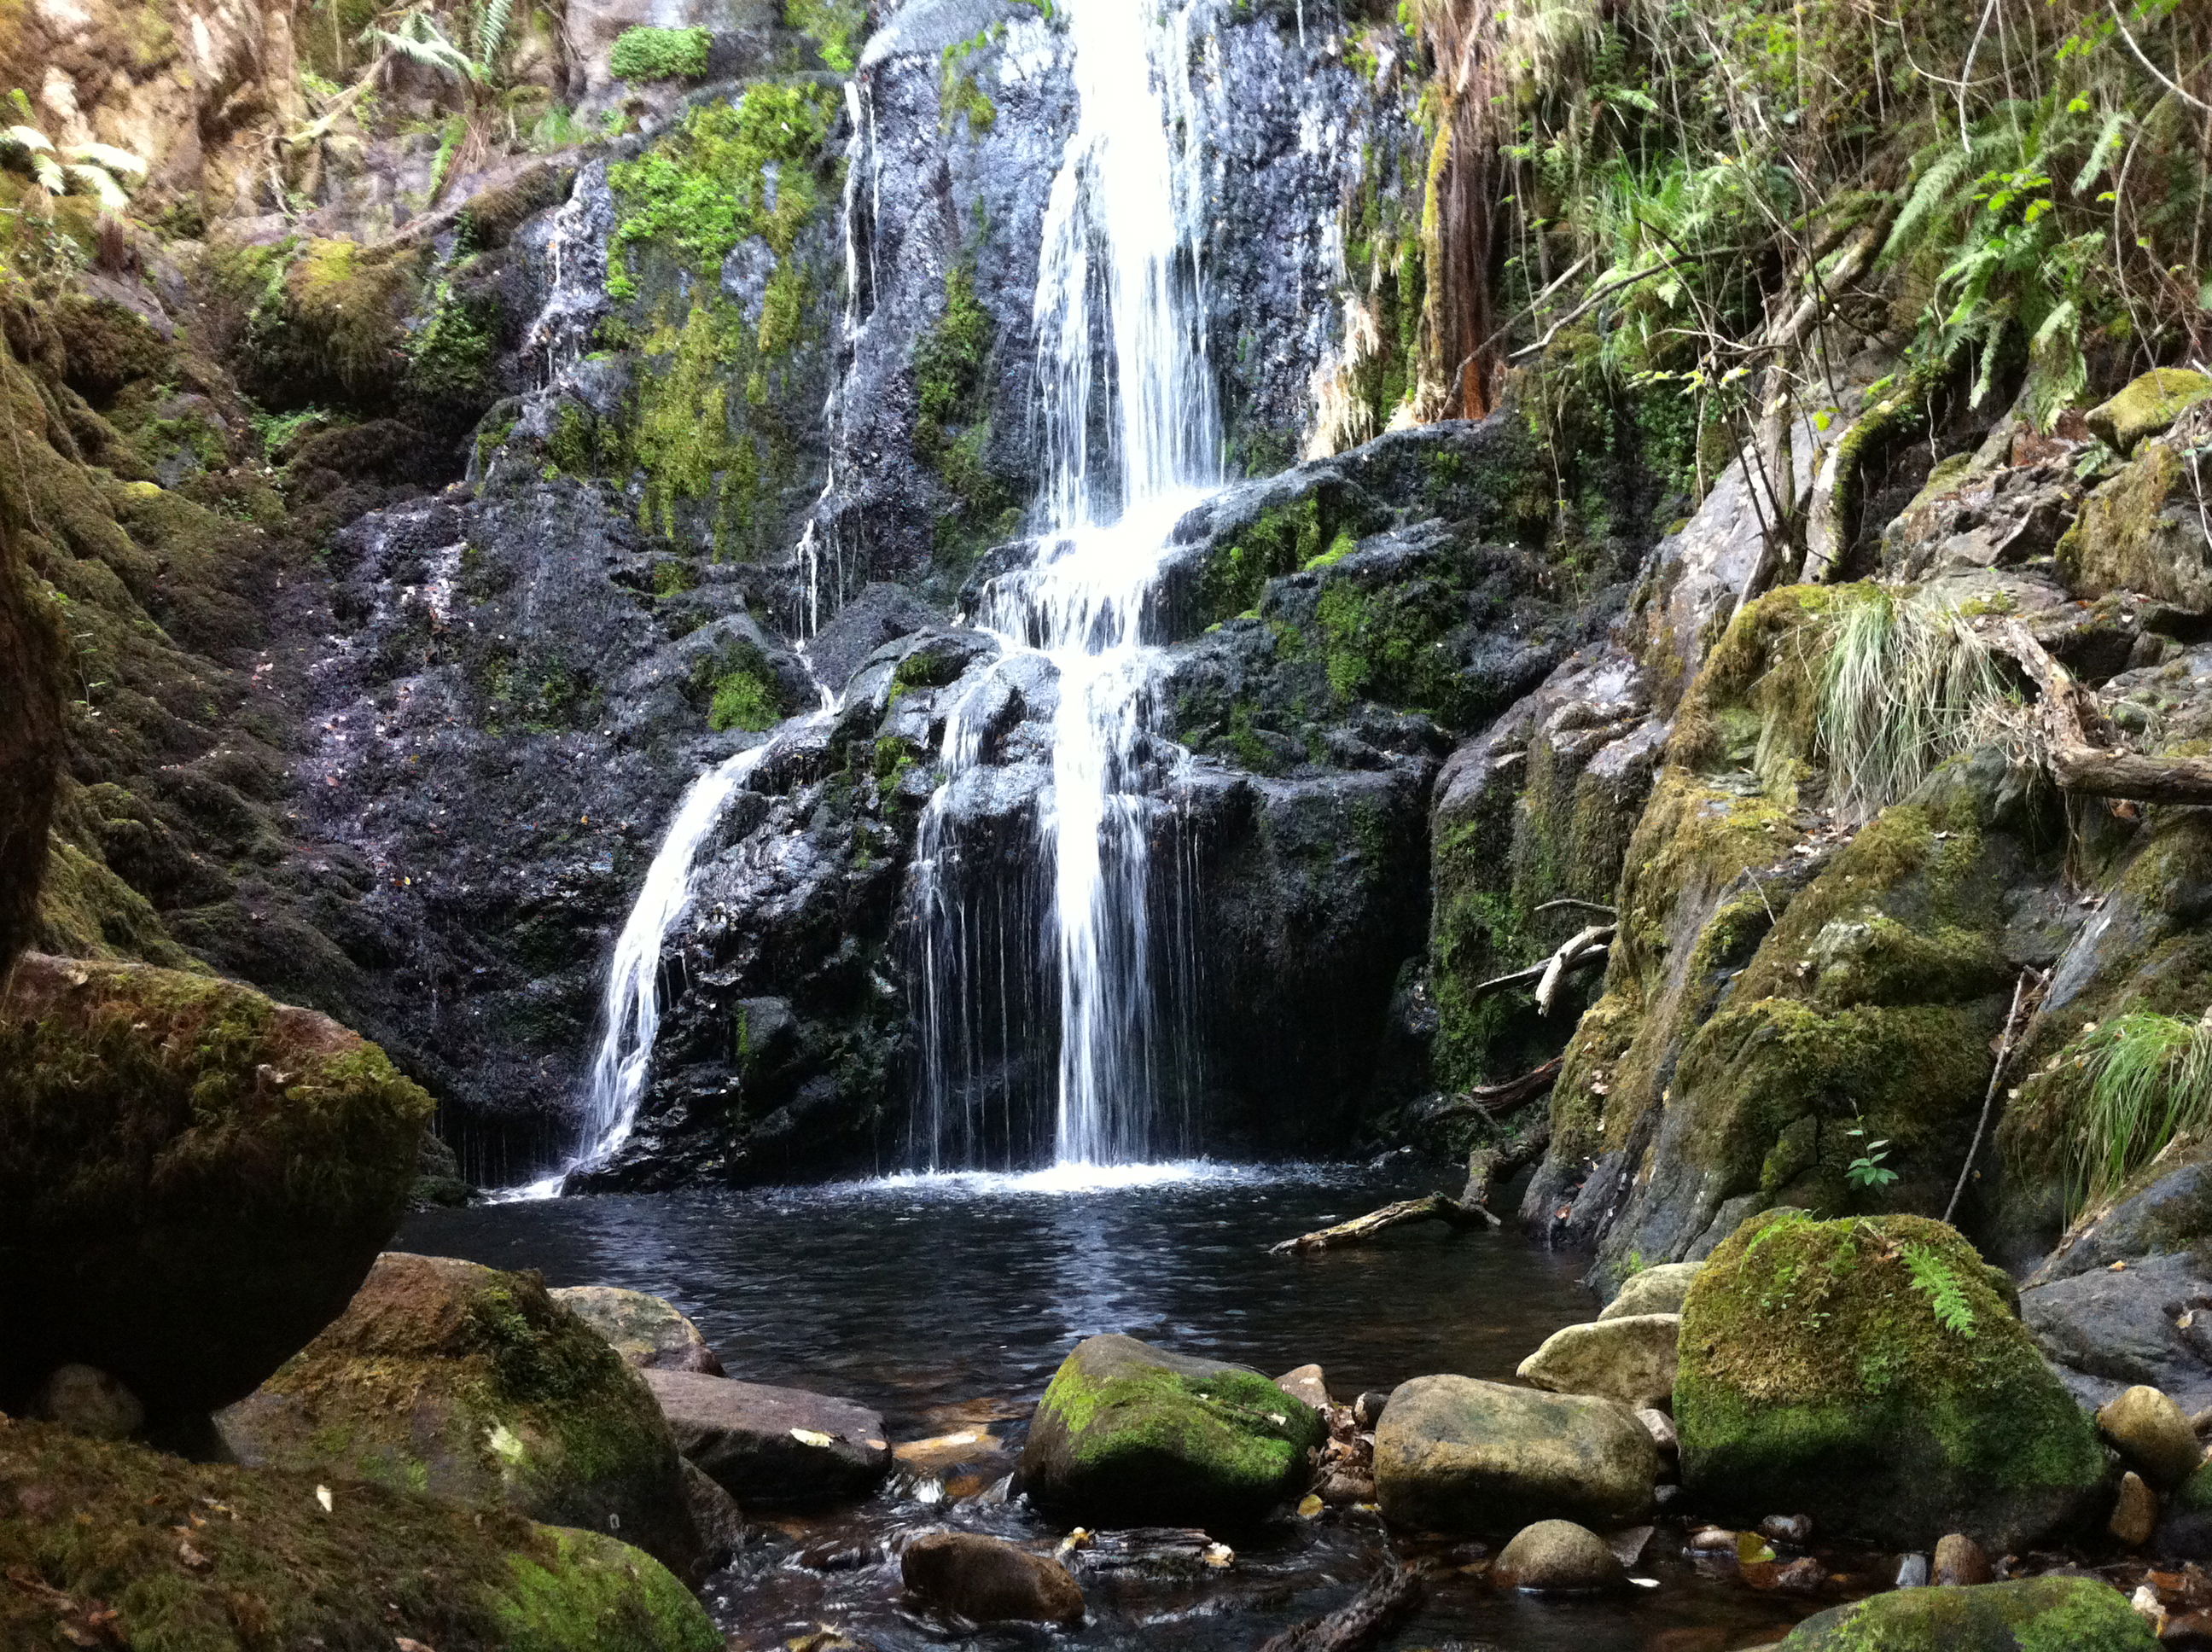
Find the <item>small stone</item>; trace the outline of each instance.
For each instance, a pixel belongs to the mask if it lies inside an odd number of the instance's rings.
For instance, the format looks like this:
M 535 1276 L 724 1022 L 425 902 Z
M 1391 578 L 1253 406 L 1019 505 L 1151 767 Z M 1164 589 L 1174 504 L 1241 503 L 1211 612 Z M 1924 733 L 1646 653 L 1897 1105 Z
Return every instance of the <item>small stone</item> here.
M 1273 1379 L 1277 1386 L 1292 1397 L 1316 1411 L 1326 1411 L 1331 1404 L 1322 1368 L 1318 1364 L 1309 1364 L 1297 1368 Z
M 1328 1472 L 1316 1488 L 1316 1494 L 1322 1502 L 1333 1506 L 1349 1506 L 1375 1501 L 1376 1486 L 1370 1477 L 1340 1469 Z
M 1601 1321 L 1652 1314 L 1680 1314 L 1690 1286 L 1704 1264 L 1690 1262 L 1661 1265 L 1647 1268 L 1631 1277 L 1598 1316 Z
M 1899 1589 L 1923 1588 L 1929 1586 L 1930 1573 L 1929 1557 L 1920 1553 L 1909 1553 L 1901 1558 L 1893 1581 L 1893 1588 Z
M 1633 1568 L 1640 1560 L 1656 1530 L 1652 1525 L 1641 1525 L 1613 1534 L 1607 1541 L 1623 1568 Z
M 1990 1582 L 1994 1575 L 1988 1556 L 1978 1543 L 1964 1534 L 1950 1534 L 1941 1539 L 1936 1547 L 1931 1570 L 1932 1580 L 1936 1586 L 1972 1587 Z
M 1762 1535 L 1772 1541 L 1799 1548 L 1804 1547 L 1810 1539 L 1814 1525 L 1810 1517 L 1802 1514 L 1768 1515 L 1760 1521 L 1759 1528 Z
M 891 1462 L 881 1416 L 853 1402 L 804 1391 L 746 1383 L 699 1373 L 644 1368 L 641 1374 L 666 1419 L 678 1451 L 740 1500 L 799 1506 L 862 1496 L 883 1479 Z
M 1081 1620 L 1085 1608 L 1082 1591 L 1067 1569 L 1056 1559 L 1034 1554 L 1003 1540 L 978 1534 L 939 1532 L 924 1534 L 909 1544 L 901 1559 L 901 1576 L 907 1588 L 931 1605 L 978 1624 L 1018 1621 L 1070 1624 Z
M 1501 1587 L 1534 1592 L 1583 1592 L 1617 1588 L 1626 1581 L 1626 1570 L 1607 1542 L 1588 1528 L 1568 1521 L 1546 1520 L 1525 1527 L 1506 1546 L 1492 1564 L 1492 1579 Z
M 2124 1392 L 2098 1411 L 2097 1422 L 2101 1435 L 2152 1487 L 2170 1491 L 2194 1473 L 2203 1450 L 2186 1416 L 2171 1398 L 2157 1388 L 2139 1384 Z
M 33 1414 L 77 1434 L 100 1439 L 123 1439 L 136 1434 L 146 1421 L 143 1406 L 128 1387 L 107 1373 L 88 1365 L 70 1363 L 57 1368 L 40 1388 L 33 1405 Z
M 1360 1429 L 1371 1430 L 1380 1420 L 1389 1397 L 1386 1391 L 1369 1391 L 1360 1394 L 1354 1406 L 1355 1422 Z
M 1672 1456 L 1679 1452 L 1679 1437 L 1673 1418 L 1666 1412 L 1655 1407 L 1644 1407 L 1636 1412 L 1637 1418 L 1650 1433 L 1662 1453 Z
M 550 1291 L 551 1297 L 580 1318 L 633 1367 L 723 1375 L 723 1367 L 694 1324 L 677 1307 L 658 1296 L 608 1286 L 576 1286 Z
M 1686 1546 L 1693 1552 L 1705 1551 L 1734 1552 L 1737 1549 L 1739 1539 L 1735 1532 L 1719 1527 L 1705 1527 L 1693 1532 L 1689 1538 Z
M 1817 1594 L 1828 1582 L 1829 1575 L 1826 1567 L 1817 1559 L 1809 1556 L 1803 1556 L 1777 1566 L 1770 1586 L 1779 1592 L 1805 1594 Z
M 2137 1548 L 2148 1542 L 2156 1526 L 2159 1510 L 2158 1497 L 2141 1476 L 2130 1470 L 2123 1474 L 2107 1530 L 2124 1547 Z

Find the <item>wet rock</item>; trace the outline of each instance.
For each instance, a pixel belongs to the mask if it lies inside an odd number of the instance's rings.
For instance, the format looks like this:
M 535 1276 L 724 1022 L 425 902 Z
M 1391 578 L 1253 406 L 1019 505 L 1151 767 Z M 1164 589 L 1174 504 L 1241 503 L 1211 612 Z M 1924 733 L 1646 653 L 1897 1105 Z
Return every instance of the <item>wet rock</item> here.
M 65 1364 L 54 1370 L 40 1388 L 33 1404 L 32 1415 L 93 1439 L 123 1439 L 136 1434 L 145 1424 L 145 1407 L 126 1386 L 106 1373 L 84 1364 Z
M 973 1534 L 939 1532 L 922 1534 L 908 1545 L 901 1558 L 901 1576 L 907 1588 L 932 1606 L 979 1624 L 1014 1621 L 1066 1624 L 1079 1623 L 1085 1612 L 1083 1593 L 1066 1568 L 1056 1560 L 1031 1553 L 1004 1540 Z
M 0 1005 L 0 1409 L 21 1411 L 33 1387 L 61 1364 L 91 1364 L 126 1385 L 159 1419 L 200 1414 L 247 1394 L 342 1309 L 404 1212 L 430 1099 L 371 1046 L 319 1013 L 285 1006 L 232 982 L 137 965 L 73 962 L 33 954 L 18 960 Z
M 1316 1493 L 1326 1505 L 1341 1507 L 1372 1503 L 1376 1496 L 1376 1485 L 1371 1476 L 1344 1469 L 1333 1469 L 1324 1473 L 1316 1487 Z
M 1629 1409 L 1609 1399 L 1547 1394 L 1454 1376 L 1417 1378 L 1396 1388 L 1375 1436 L 1375 1467 L 1380 1504 L 1387 1518 L 1401 1527 L 1451 1534 L 1502 1535 L 1538 1519 L 1573 1517 L 1601 1528 L 1638 1522 L 1650 1512 L 1658 1467 L 1658 1448 Z
M 1921 580 L 2019 565 L 2049 556 L 2077 514 L 2083 490 L 2067 464 L 2053 463 L 2006 468 L 1932 483 L 1883 533 L 1884 567 L 1907 579 Z
M 1685 1489 L 1702 1507 L 1753 1517 L 1778 1505 L 1804 1509 L 1828 1533 L 1877 1542 L 1926 1543 L 1953 1531 L 2013 1549 L 2083 1515 L 2101 1494 L 2106 1459 L 2091 1425 L 2008 1309 L 1971 1246 L 1942 1224 L 1906 1216 L 1820 1223 L 1800 1212 L 1778 1212 L 1749 1221 L 1715 1254 L 1686 1303 L 1675 1403 Z M 1945 1324 L 1915 1281 L 1905 1258 L 1939 1273 L 1970 1324 Z
M 1975 1540 L 1960 1534 L 1949 1534 L 1940 1539 L 1935 1547 L 1931 1565 L 1932 1582 L 1939 1587 L 1970 1587 L 1990 1582 L 1993 1575 L 1989 1556 Z
M 2212 1560 L 2212 1465 L 2200 1467 L 2166 1501 L 2162 1519 L 2155 1534 L 2155 1546 L 2160 1556 L 2177 1559 Z
M 746 1529 L 741 1506 L 725 1489 L 687 1459 L 681 1465 L 683 1497 L 699 1540 L 701 1565 L 708 1570 L 726 1563 L 744 1543 Z
M 1649 1315 L 1679 1315 L 1688 1291 L 1702 1266 L 1702 1262 L 1683 1262 L 1658 1265 L 1643 1269 L 1628 1278 L 1599 1315 L 1599 1321 Z
M 650 1556 L 605 1534 L 534 1523 L 497 1502 L 456 1501 L 407 1490 L 286 1470 L 198 1465 L 125 1442 L 95 1442 L 43 1424 L 0 1424 L 0 1506 L 40 1515 L 0 1521 L 0 1573 L 38 1579 L 41 1589 L 0 1596 L 0 1643 L 14 1646 L 170 1646 L 394 1647 L 419 1643 L 448 1652 L 720 1652 L 724 1638 L 681 1582 Z M 58 1547 L 51 1540 L 58 1522 L 76 1534 Z M 120 1615 L 95 1619 L 105 1602 Z
M 1636 1411 L 1636 1418 L 1647 1430 L 1662 1454 L 1671 1459 L 1679 1450 L 1679 1436 L 1673 1418 L 1667 1412 L 1653 1407 L 1645 1407 Z
M 2205 1452 L 2186 1416 L 2171 1398 L 2154 1388 L 2137 1384 L 2106 1403 L 2097 1413 L 2097 1425 L 2103 1436 L 2150 1485 L 2169 1491 L 2187 1479 L 2202 1461 Z
M 1930 1584 L 1930 1566 L 1929 1556 L 1923 1553 L 1909 1553 L 1901 1558 L 1893 1581 L 1893 1587 L 1899 1589 L 1926 1588 Z
M 799 1390 L 742 1382 L 694 1372 L 649 1370 L 642 1373 L 684 1455 L 744 1503 L 804 1506 L 838 1501 L 866 1494 L 888 1473 L 891 1457 L 881 1417 L 853 1402 Z
M 2160 368 L 2140 375 L 2114 397 L 2087 412 L 2087 422 L 2091 432 L 2123 454 L 2130 453 L 2143 439 L 2162 434 L 2187 410 L 2212 396 L 2212 376 L 2187 369 Z
M 2043 1647 L 2079 1649 L 2081 1652 L 2154 1652 L 2159 1643 L 2120 1592 L 2100 1580 L 2078 1576 L 2046 1576 L 1957 1589 L 1903 1588 L 1816 1614 L 1802 1622 L 1777 1645 L 1785 1652 L 2015 1652 Z
M 2150 1257 L 2114 1271 L 2109 1263 L 2027 1288 L 2021 1292 L 2021 1319 L 2079 1396 L 2093 1405 L 2106 1403 L 2130 1386 L 2153 1386 L 2189 1407 L 2212 1404 L 2212 1372 L 2204 1351 L 2212 1348 L 2212 1337 L 2196 1332 L 2199 1320 L 2212 1321 L 2212 1280 L 2200 1273 L 2191 1254 L 2182 1251 Z
M 1760 1534 L 1772 1543 L 1801 1548 L 1805 1546 L 1810 1540 L 1814 1527 L 1809 1516 L 1800 1515 L 1769 1515 L 1759 1521 L 1758 1527 Z
M 699 1558 L 674 1442 L 645 1383 L 599 1336 L 551 1298 L 535 1274 L 508 1273 L 454 1259 L 392 1253 L 380 1256 L 344 1314 L 246 1399 L 217 1414 L 217 1429 L 238 1461 L 249 1467 L 422 1490 L 457 1501 L 506 1504 L 535 1519 L 620 1534 L 686 1576 Z
M 1019 1465 L 1019 1485 L 1038 1506 L 1060 1517 L 1101 1527 L 1176 1521 L 1211 1527 L 1249 1526 L 1304 1491 L 1311 1477 L 1311 1455 L 1328 1437 L 1322 1416 L 1259 1374 L 1243 1367 L 1172 1352 L 1120 1334 L 1085 1339 L 1060 1366 L 1037 1408 Z
M 842 693 L 859 666 L 880 647 L 915 633 L 943 624 L 943 616 L 902 586 L 876 581 L 856 592 L 808 643 L 807 657 L 822 684 L 833 694 Z
M 1626 1579 L 1624 1565 L 1604 1540 L 1587 1528 L 1566 1520 L 1540 1521 L 1522 1529 L 1506 1545 L 1492 1564 L 1492 1576 L 1499 1587 L 1533 1592 L 1589 1592 L 1621 1587 Z
M 1380 1420 L 1389 1397 L 1388 1392 L 1369 1391 L 1360 1394 L 1354 1404 L 1355 1420 L 1361 1428 L 1371 1430 Z
M 0 725 L 0 970 L 31 940 L 40 885 L 48 852 L 48 832 L 55 797 L 55 774 L 64 757 L 61 629 L 26 564 L 27 537 L 12 525 L 0 538 L 0 701 L 10 708 Z
M 696 1372 L 714 1376 L 723 1375 L 721 1364 L 693 1323 L 667 1300 L 645 1293 L 604 1286 L 578 1286 L 554 1290 L 550 1295 L 599 1334 L 629 1364 L 636 1368 Z
M 1554 1333 L 1517 1368 L 1516 1375 L 1536 1388 L 1560 1393 L 1594 1394 L 1617 1400 L 1632 1410 L 1672 1404 L 1674 1388 L 1680 1315 L 1673 1312 L 1628 1315 L 1565 1327 Z
M 2106 1530 L 2124 1547 L 2138 1548 L 2149 1542 L 2158 1522 L 2159 1509 L 2157 1495 L 2139 1474 L 2131 1470 L 2123 1473 Z
M 1322 1367 L 1309 1363 L 1274 1378 L 1275 1384 L 1290 1396 L 1317 1412 L 1325 1412 L 1331 1404 Z

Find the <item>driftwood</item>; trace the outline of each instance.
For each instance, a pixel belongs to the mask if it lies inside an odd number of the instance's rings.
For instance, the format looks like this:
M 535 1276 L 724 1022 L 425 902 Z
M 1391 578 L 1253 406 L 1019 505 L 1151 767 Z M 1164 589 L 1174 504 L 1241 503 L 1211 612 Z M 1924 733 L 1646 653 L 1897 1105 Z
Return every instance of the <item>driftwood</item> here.
M 1419 1221 L 1443 1220 L 1457 1229 L 1502 1226 L 1498 1218 L 1479 1206 L 1464 1204 L 1439 1193 L 1392 1204 L 1355 1218 L 1281 1242 L 1271 1247 L 1271 1254 L 1306 1254 L 1369 1241 L 1390 1228 Z
M 1486 1211 L 1495 1191 L 1522 1169 L 1544 1156 L 1551 1140 L 1551 1126 L 1548 1116 L 1539 1122 L 1528 1134 L 1510 1147 L 1486 1144 L 1472 1150 L 1468 1159 L 1468 1181 L 1462 1197 L 1462 1204 Z
M 1470 990 L 1469 999 L 1477 999 L 1512 986 L 1535 982 L 1540 1010 L 1547 1014 L 1564 975 L 1606 960 L 1615 930 L 1614 925 L 1601 925 L 1581 931 L 1542 963 L 1479 983 Z
M 1352 1602 L 1339 1610 L 1286 1630 L 1264 1643 L 1259 1652 L 1358 1652 L 1386 1635 L 1423 1604 L 1426 1596 L 1426 1582 L 1419 1569 L 1409 1566 L 1394 1566 L 1377 1575 Z
M 2021 664 L 2039 688 L 2050 769 L 2061 789 L 2074 794 L 2187 805 L 2212 805 L 2212 759 L 2191 757 L 2152 757 L 2113 749 L 2106 744 L 2106 724 L 2094 698 L 2033 637 L 2018 618 L 2008 618 L 1990 635 L 1997 647 Z
M 1474 1087 L 1450 1099 L 1429 1106 L 1421 1115 L 1425 1123 L 1460 1115 L 1474 1114 L 1492 1118 L 1502 1117 L 1548 1092 L 1558 1078 L 1563 1059 L 1557 1057 L 1527 1073 L 1496 1084 Z

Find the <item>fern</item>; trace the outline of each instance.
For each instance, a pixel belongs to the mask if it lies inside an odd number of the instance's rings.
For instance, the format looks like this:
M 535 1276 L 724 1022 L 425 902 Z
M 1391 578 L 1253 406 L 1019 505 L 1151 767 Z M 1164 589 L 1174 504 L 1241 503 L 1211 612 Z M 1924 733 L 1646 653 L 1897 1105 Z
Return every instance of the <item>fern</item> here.
M 1975 1335 L 1976 1316 L 1961 1281 L 1943 1256 L 1930 1245 L 1913 1242 L 1904 1246 L 1903 1257 L 1911 1278 L 1912 1287 L 1928 1297 L 1936 1319 L 1946 1329 L 1969 1339 Z
M 477 30 L 477 61 L 480 69 L 488 73 L 497 68 L 512 16 L 513 0 L 487 0 Z
M 422 66 L 464 82 L 476 82 L 480 77 L 476 64 L 449 40 L 426 14 L 417 11 L 409 13 L 394 30 L 374 26 L 362 38 Z

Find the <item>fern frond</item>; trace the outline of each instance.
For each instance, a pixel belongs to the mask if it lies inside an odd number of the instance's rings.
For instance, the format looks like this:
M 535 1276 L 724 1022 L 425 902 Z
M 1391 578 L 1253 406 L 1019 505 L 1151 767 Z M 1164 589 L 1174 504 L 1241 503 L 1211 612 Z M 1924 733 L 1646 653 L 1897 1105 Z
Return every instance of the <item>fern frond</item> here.
M 1928 1297 L 1936 1319 L 1944 1328 L 1968 1339 L 1975 1335 L 1976 1316 L 1963 1285 L 1948 1260 L 1931 1246 L 1917 1242 L 1905 1245 L 1902 1254 L 1911 1278 L 1912 1287 Z
M 52 152 L 54 145 L 38 127 L 24 125 L 14 125 L 7 127 L 0 136 L 8 146 L 28 152 Z
M 512 14 L 513 0 L 487 0 L 477 30 L 477 60 L 480 68 L 486 72 L 493 71 L 499 64 Z
M 133 152 L 112 145 L 98 143 L 87 143 L 70 146 L 65 153 L 71 161 L 96 165 L 113 176 L 143 179 L 149 173 L 148 162 Z
M 2132 118 L 2126 110 L 2115 110 L 2108 115 L 2084 165 L 2074 181 L 2072 188 L 2075 196 L 2083 196 L 2096 186 L 2122 147 L 2121 141 Z
M 50 155 L 43 154 L 33 154 L 31 158 L 33 174 L 37 182 L 51 194 L 59 196 L 68 193 L 68 180 L 62 165 Z
M 459 80 L 472 82 L 479 78 L 476 65 L 466 55 L 441 36 L 425 21 L 422 32 L 397 31 L 377 27 L 369 31 L 371 40 L 422 66 Z
M 123 210 L 130 205 L 128 195 L 117 180 L 101 167 L 84 163 L 69 163 L 63 169 L 68 179 L 99 200 L 103 208 L 114 211 Z

